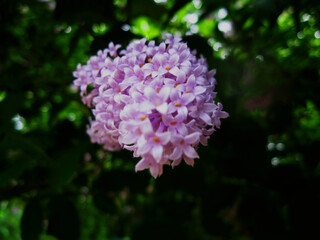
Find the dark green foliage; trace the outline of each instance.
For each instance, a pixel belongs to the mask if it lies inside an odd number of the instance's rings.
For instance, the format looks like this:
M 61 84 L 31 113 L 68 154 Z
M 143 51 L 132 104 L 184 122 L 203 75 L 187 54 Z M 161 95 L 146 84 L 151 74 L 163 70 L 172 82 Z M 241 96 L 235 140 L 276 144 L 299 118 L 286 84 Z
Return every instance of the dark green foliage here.
M 243 240 L 264 239 L 319 239 L 317 218 L 320 214 L 320 167 L 318 154 L 320 147 L 320 5 L 318 0 L 226 0 L 188 1 L 181 0 L 153 1 L 136 0 L 92 1 L 37 1 L 14 1 L 2 0 L 0 4 L 0 214 L 0 240 L 32 240 L 179 239 L 239 239 Z M 147 171 L 135 173 L 134 166 L 138 162 L 129 151 L 107 152 L 100 146 L 91 143 L 85 131 L 91 112 L 81 103 L 79 94 L 70 87 L 73 80 L 72 74 L 78 63 L 85 64 L 89 57 L 107 46 L 110 41 L 126 46 L 131 40 L 144 37 L 158 41 L 162 32 L 180 33 L 189 46 L 207 59 L 210 69 L 217 68 L 217 100 L 221 101 L 230 116 L 212 136 L 207 147 L 199 147 L 200 158 L 192 168 L 183 163 L 173 169 L 166 167 L 162 176 L 154 181 Z M 225 32 L 223 27 L 230 20 L 233 29 Z
M 77 240 L 79 239 L 80 231 L 79 219 L 77 211 L 73 203 L 64 197 L 57 196 L 51 199 L 48 205 L 48 225 L 47 234 L 52 235 L 62 240 L 72 239 Z
M 43 215 L 41 205 L 39 199 L 31 199 L 27 204 L 24 209 L 24 211 L 23 215 L 21 219 L 21 236 L 23 240 L 35 240 L 39 239 L 41 234 L 43 230 Z

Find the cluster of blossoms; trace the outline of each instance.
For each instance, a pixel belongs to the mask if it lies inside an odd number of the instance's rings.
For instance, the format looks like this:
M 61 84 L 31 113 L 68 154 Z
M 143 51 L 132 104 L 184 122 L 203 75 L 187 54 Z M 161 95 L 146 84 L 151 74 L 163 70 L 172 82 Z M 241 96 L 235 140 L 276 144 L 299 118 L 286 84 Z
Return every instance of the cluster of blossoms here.
M 215 70 L 208 71 L 206 60 L 202 57 L 199 59 L 195 56 L 195 52 L 191 52 L 186 43 L 181 42 L 180 38 L 167 34 L 164 42 L 157 46 L 153 40 L 146 44 L 146 39 L 131 42 L 126 49 L 119 51 L 120 45 L 115 45 L 111 42 L 107 48 L 89 59 L 86 65 L 78 65 L 74 75 L 75 79 L 73 85 L 80 89 L 83 103 L 92 109 L 94 120 L 90 120 L 90 125 L 87 130 L 92 142 L 102 144 L 105 149 L 113 151 L 123 148 L 133 151 L 134 157 L 142 157 L 136 166 L 136 170 L 150 169 L 151 174 L 156 177 L 162 174 L 164 164 L 178 165 L 183 160 L 190 165 L 194 165 L 194 159 L 199 157 L 196 151 L 199 144 L 207 145 L 208 138 L 220 125 L 220 119 L 228 117 L 228 113 L 222 111 L 222 104 L 213 101 L 216 95 L 214 91 L 216 81 L 214 77 Z

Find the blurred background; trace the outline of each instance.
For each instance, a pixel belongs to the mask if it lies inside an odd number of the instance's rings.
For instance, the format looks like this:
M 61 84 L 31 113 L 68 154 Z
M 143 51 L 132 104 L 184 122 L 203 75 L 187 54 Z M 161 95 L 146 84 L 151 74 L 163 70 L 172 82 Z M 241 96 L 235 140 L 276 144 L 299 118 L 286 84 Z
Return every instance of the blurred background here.
M 320 191 L 320 167 L 319 160 L 320 138 L 320 4 L 318 0 L 192 0 L 112 0 L 83 1 L 69 0 L 0 0 L 0 7 L 0 210 L 0 240 L 94 240 L 189 239 L 210 240 L 239 239 L 243 240 L 264 239 L 319 239 Z M 180 35 L 190 48 L 205 56 L 211 69 L 217 68 L 217 101 L 221 101 L 231 117 L 222 120 L 222 127 L 212 135 L 208 147 L 199 147 L 199 158 L 193 168 L 183 163 L 174 169 L 165 166 L 163 175 L 155 181 L 147 171 L 135 173 L 134 166 L 138 162 L 129 151 L 113 152 L 104 151 L 101 146 L 91 143 L 85 131 L 91 113 L 81 102 L 79 94 L 71 88 L 73 73 L 78 63 L 85 64 L 89 57 L 107 46 L 110 41 L 126 46 L 130 41 L 144 37 L 159 42 L 163 31 Z

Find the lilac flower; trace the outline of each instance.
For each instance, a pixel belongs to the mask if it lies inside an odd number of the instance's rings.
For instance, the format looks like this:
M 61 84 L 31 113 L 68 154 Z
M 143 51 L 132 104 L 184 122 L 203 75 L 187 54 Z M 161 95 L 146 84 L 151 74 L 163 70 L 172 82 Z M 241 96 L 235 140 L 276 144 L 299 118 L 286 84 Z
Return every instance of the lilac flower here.
M 230 115 L 227 112 L 223 111 L 221 111 L 223 107 L 221 103 L 218 103 L 218 108 L 216 110 L 213 114 L 213 119 L 214 125 L 218 128 L 220 128 L 221 123 L 220 118 L 226 118 Z
M 180 162 L 182 157 L 183 157 L 186 163 L 193 166 L 194 162 L 193 158 L 199 158 L 199 156 L 195 150 L 191 145 L 194 144 L 194 145 L 198 144 L 201 133 L 197 132 L 195 132 L 188 135 L 184 136 L 177 134 L 173 136 L 171 141 L 174 146 L 175 146 L 173 151 L 171 155 L 170 154 L 170 159 L 174 160 L 174 161 L 171 166 L 177 166 Z
M 177 132 L 183 135 L 187 135 L 188 133 L 188 128 L 187 128 L 185 123 L 184 118 L 182 115 L 178 115 L 174 116 L 171 114 L 166 114 L 162 116 L 162 119 L 163 123 L 167 126 L 167 131 L 174 133 L 178 133 Z
M 137 143 L 137 147 L 138 155 L 142 156 L 150 152 L 152 156 L 157 163 L 159 163 L 163 158 L 164 147 L 165 147 L 170 140 L 171 134 L 168 132 L 164 132 L 160 133 L 154 133 L 146 136 L 142 136 L 138 139 Z
M 186 43 L 181 42 L 181 38 L 166 34 L 164 42 L 157 46 L 153 40 L 147 43 L 146 39 L 137 40 L 130 43 L 126 49 L 118 50 L 122 47 L 111 42 L 105 50 L 100 51 L 89 59 L 86 65 L 78 65 L 74 75 L 75 79 L 73 85 L 79 89 L 83 103 L 92 109 L 93 119 L 86 130 L 92 142 L 102 144 L 105 150 L 115 151 L 123 148 L 132 151 L 134 157 L 142 158 L 136 165 L 136 172 L 148 168 L 152 176 L 156 178 L 162 174 L 164 165 L 178 166 L 183 159 L 189 165 L 194 165 L 194 159 L 200 158 L 196 151 L 199 144 L 207 145 L 207 141 L 216 128 L 220 128 L 221 123 L 220 119 L 228 117 L 228 113 L 222 111 L 222 104 L 213 101 L 216 95 L 214 91 L 216 81 L 214 77 L 215 70 L 209 71 L 204 57 L 197 58 L 195 51 L 191 52 Z
M 188 110 L 187 105 L 193 101 L 194 99 L 194 95 L 189 93 L 184 93 L 183 95 L 176 89 L 172 89 L 170 93 L 170 97 L 171 101 L 169 104 L 169 109 L 167 110 L 171 113 L 173 113 L 177 111 L 178 115 L 184 117 L 182 118 L 186 119 L 188 115 Z
M 108 46 L 108 49 L 106 49 L 106 52 L 110 54 L 110 56 L 115 57 L 117 56 L 117 50 L 122 46 L 118 44 L 116 45 L 115 46 L 113 42 L 110 42 Z
M 148 100 L 153 106 L 156 110 L 162 114 L 166 114 L 166 113 L 168 109 L 168 105 L 167 100 L 169 96 L 170 92 L 170 88 L 165 86 L 158 91 L 158 92 L 153 89 L 152 87 L 148 86 L 144 88 L 144 94 L 147 98 Z

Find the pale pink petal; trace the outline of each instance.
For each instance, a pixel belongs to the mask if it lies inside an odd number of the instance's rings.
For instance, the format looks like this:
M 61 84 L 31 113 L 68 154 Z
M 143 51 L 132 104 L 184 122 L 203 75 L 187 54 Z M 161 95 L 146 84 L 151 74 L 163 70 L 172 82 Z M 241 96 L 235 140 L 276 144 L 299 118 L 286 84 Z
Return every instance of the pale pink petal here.
M 206 136 L 203 136 L 203 134 L 200 138 L 200 141 L 203 146 L 207 146 L 208 144 L 208 138 L 210 137 Z
M 171 114 L 166 114 L 162 115 L 162 120 L 164 124 L 168 126 L 172 122 L 173 118 Z
M 168 105 L 168 109 L 167 113 L 172 113 L 176 112 L 176 108 L 173 103 L 171 103 Z
M 174 133 L 176 134 L 172 134 L 170 140 L 170 142 L 177 146 L 178 146 L 180 141 L 182 140 L 182 136 L 180 134 Z
M 181 123 L 183 124 L 178 124 L 176 127 L 176 129 L 179 133 L 183 135 L 187 135 L 188 133 L 188 128 L 184 125 L 186 124 Z
M 173 168 L 181 163 L 182 158 L 181 157 L 178 159 L 173 161 L 171 165 L 172 167 Z
M 200 65 L 198 66 L 193 70 L 193 74 L 196 76 L 202 75 L 201 74 L 203 71 L 203 67 L 204 66 Z
M 144 120 L 146 121 L 142 121 L 144 122 L 140 124 L 140 128 L 142 132 L 143 133 L 147 135 L 152 134 L 153 132 L 153 128 L 151 123 L 149 119 Z
M 188 114 L 188 109 L 185 107 L 182 107 L 178 108 L 178 114 L 179 118 L 186 119 Z
M 153 104 L 148 101 L 144 101 L 140 103 L 139 104 L 138 109 L 143 112 L 146 112 L 147 113 L 151 111 L 151 109 L 155 108 L 154 107 Z
M 184 155 L 188 157 L 189 158 L 199 158 L 199 156 L 195 150 L 194 148 L 189 145 L 185 145 L 183 149 L 183 151 Z
M 161 89 L 159 93 L 159 95 L 163 101 L 166 101 L 168 98 L 170 94 L 171 88 L 169 87 L 165 87 L 161 88 Z
M 176 65 L 178 63 L 179 59 L 179 55 L 177 54 L 173 54 L 175 55 L 171 55 L 169 59 L 169 64 L 172 66 Z
M 153 164 L 150 168 L 150 172 L 153 177 L 156 178 L 162 174 L 163 168 L 161 164 Z
M 160 145 L 155 145 L 152 149 L 151 153 L 155 160 L 158 162 L 161 160 L 163 152 L 163 147 Z
M 210 71 L 207 73 L 208 78 L 209 78 L 213 77 L 216 73 L 216 69 L 214 69 Z
M 135 169 L 136 172 L 139 171 L 149 168 L 151 164 L 150 163 L 149 161 L 144 158 L 143 158 L 136 164 Z
M 180 73 L 181 71 L 178 67 L 174 67 L 170 69 L 169 72 L 170 73 L 175 76 L 177 77 Z
M 173 90 L 172 88 L 170 94 L 170 98 L 173 102 L 174 101 L 180 98 L 179 93 L 174 87 Z
M 172 153 L 169 157 L 170 159 L 174 160 L 181 159 L 181 157 L 183 153 L 182 149 L 180 148 L 182 147 L 177 147 L 179 146 L 175 147 Z
M 204 103 L 203 106 L 205 112 L 212 112 L 217 109 L 217 105 L 213 103 Z
M 126 104 L 128 104 L 132 101 L 131 97 L 127 95 L 121 94 L 120 97 L 120 101 Z
M 186 163 L 187 164 L 191 166 L 195 165 L 194 164 L 194 159 L 186 157 L 187 156 L 184 156 L 184 160 Z
M 158 70 L 158 75 L 160 76 L 168 72 L 167 71 L 165 68 L 164 68 L 160 66 Z
M 170 140 L 171 136 L 170 132 L 165 132 L 161 133 L 158 133 L 156 134 L 159 139 L 161 144 L 164 145 L 166 145 Z
M 205 92 L 206 90 L 206 88 L 201 86 L 197 86 L 196 88 L 195 86 L 195 94 L 198 95 L 199 95 Z
M 197 132 L 193 132 L 195 133 L 192 133 L 184 137 L 185 142 L 188 144 L 194 144 L 199 142 L 199 139 L 201 135 L 201 133 Z
M 183 105 L 187 105 L 193 101 L 195 97 L 193 94 L 189 93 L 185 94 L 184 94 L 181 99 L 183 100 L 181 101 L 185 104 Z
M 209 115 L 205 113 L 201 113 L 199 117 L 200 117 L 200 119 L 204 121 L 206 124 L 211 125 L 212 125 L 212 121 Z
M 190 51 L 189 50 L 185 50 L 180 54 L 179 58 L 179 62 L 183 62 L 184 61 L 189 57 L 190 53 Z
M 168 110 L 168 105 L 166 102 L 162 104 L 161 105 L 156 107 L 156 110 L 162 114 L 166 114 Z
M 148 86 L 146 87 L 145 87 L 144 91 L 144 95 L 149 99 L 153 98 L 156 94 L 156 92 L 152 87 Z

